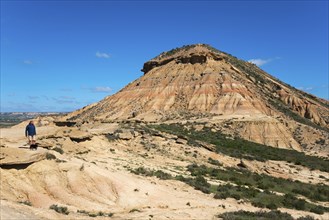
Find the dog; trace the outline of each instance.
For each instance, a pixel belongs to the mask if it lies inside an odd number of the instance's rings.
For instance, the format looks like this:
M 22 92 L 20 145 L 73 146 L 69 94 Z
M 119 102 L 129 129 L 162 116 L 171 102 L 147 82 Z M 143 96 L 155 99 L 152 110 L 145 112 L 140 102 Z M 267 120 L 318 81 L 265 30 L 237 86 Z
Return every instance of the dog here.
M 38 144 L 36 143 L 32 144 L 30 144 L 30 150 L 37 150 Z

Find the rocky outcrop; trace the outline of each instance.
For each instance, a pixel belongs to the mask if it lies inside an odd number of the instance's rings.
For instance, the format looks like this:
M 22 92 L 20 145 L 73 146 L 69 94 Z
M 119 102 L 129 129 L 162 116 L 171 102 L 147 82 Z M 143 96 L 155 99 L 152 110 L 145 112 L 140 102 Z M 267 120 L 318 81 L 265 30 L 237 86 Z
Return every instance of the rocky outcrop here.
M 144 63 L 143 68 L 141 71 L 145 73 L 143 74 L 145 74 L 155 67 L 159 66 L 160 65 L 159 62 L 155 61 L 151 61 Z
M 72 127 L 77 124 L 75 123 L 77 122 L 72 121 L 54 121 L 55 125 L 58 126 L 63 126 Z
M 141 71 L 145 74 L 154 68 L 157 67 L 165 65 L 170 62 L 173 61 L 177 64 L 181 63 L 184 64 L 195 64 L 197 63 L 202 64 L 206 62 L 207 60 L 207 56 L 205 55 L 199 54 L 201 55 L 195 54 L 191 54 L 191 55 L 183 57 L 179 57 L 175 59 L 173 58 L 166 59 L 161 61 L 150 61 L 145 63 L 142 70 Z
M 24 148 L 29 152 L 25 152 L 21 150 L 23 149 L 7 148 L 1 148 L 0 167 L 0 168 L 5 169 L 14 169 L 18 170 L 27 168 L 27 167 L 36 162 L 46 159 L 46 153 L 42 152 L 36 152 L 28 150 L 28 146 Z
M 303 100 L 293 95 L 288 95 L 289 94 L 281 96 L 282 101 L 289 106 L 292 110 L 296 112 L 301 116 L 312 121 L 317 124 L 324 125 L 325 127 L 326 123 L 316 110 L 314 104 L 312 104 L 306 100 Z
M 165 65 L 170 62 L 174 61 L 177 64 L 181 63 L 184 64 L 198 64 L 196 63 L 203 64 L 208 60 L 223 60 L 223 56 L 226 56 L 222 52 L 215 49 L 207 45 L 203 44 L 197 44 L 195 45 L 190 45 L 184 46 L 180 48 L 176 48 L 170 51 L 161 54 L 155 58 L 145 63 L 141 71 L 145 74 L 154 68 Z

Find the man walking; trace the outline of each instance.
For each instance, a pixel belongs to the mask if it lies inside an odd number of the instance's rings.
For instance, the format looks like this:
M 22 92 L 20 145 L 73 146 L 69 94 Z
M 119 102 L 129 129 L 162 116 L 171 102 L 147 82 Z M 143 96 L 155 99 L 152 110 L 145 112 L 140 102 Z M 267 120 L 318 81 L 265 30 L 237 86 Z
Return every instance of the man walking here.
M 32 145 L 36 143 L 36 141 L 35 143 L 36 137 L 36 129 L 34 124 L 33 121 L 30 121 L 28 125 L 26 126 L 25 135 L 27 138 L 28 136 L 29 144 Z

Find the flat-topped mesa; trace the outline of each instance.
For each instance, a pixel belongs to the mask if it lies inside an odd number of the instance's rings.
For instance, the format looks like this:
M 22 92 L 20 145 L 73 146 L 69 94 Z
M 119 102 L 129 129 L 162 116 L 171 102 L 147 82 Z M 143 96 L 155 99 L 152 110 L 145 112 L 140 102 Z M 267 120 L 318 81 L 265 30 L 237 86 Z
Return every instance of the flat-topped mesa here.
M 158 56 L 145 63 L 141 71 L 145 74 L 154 68 L 164 65 L 174 60 L 176 63 L 182 63 L 184 64 L 189 63 L 193 64 L 200 63 L 200 64 L 205 63 L 208 59 L 217 60 L 222 60 L 225 55 L 224 53 L 206 44 L 196 44 L 192 45 L 188 45 L 165 52 L 162 53 Z

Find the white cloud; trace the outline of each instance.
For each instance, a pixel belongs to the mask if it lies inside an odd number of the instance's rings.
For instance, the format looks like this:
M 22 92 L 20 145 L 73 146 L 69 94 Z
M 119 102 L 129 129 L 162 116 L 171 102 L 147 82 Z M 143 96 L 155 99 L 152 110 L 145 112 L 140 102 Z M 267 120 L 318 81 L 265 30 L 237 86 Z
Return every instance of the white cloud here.
M 110 58 L 110 54 L 106 53 L 104 53 L 97 51 L 96 53 L 96 57 L 102 58 L 106 58 L 106 59 Z
M 307 87 L 302 90 L 306 91 L 310 91 L 314 89 L 314 87 Z
M 76 104 L 80 103 L 76 101 L 76 98 L 67 96 L 62 96 L 58 97 L 53 97 L 52 100 L 53 100 L 58 104 Z
M 109 87 L 95 87 L 93 90 L 93 92 L 100 92 L 107 93 L 112 92 L 113 89 Z
M 29 96 L 27 97 L 31 100 L 35 100 L 41 98 L 38 96 Z
M 38 112 L 39 110 L 35 105 L 30 103 L 12 102 L 7 102 L 9 103 L 5 103 L 4 106 L 1 106 L 3 112 L 17 112 L 15 111 L 24 112 Z
M 306 92 L 308 91 L 319 90 L 327 89 L 328 87 L 328 85 L 312 85 L 310 86 L 303 86 L 297 87 L 297 89 L 302 90 Z
M 276 58 L 264 59 L 256 58 L 258 59 L 251 59 L 247 61 L 251 63 L 252 63 L 258 66 L 261 66 L 268 63 L 278 59 L 280 59 L 280 57 L 274 57 Z
M 33 64 L 34 63 L 30 60 L 24 60 L 23 62 L 24 64 L 29 65 Z
M 251 59 L 247 61 L 251 63 L 252 63 L 258 66 L 261 66 L 271 61 L 271 59 L 263 60 L 265 59 Z
M 77 98 L 70 96 L 61 96 L 58 98 L 62 99 L 69 100 L 74 100 Z
M 110 87 L 105 86 L 89 87 L 82 86 L 82 89 L 87 90 L 94 93 L 109 93 L 113 91 L 114 90 Z
M 313 86 L 310 86 L 306 87 L 297 87 L 297 89 L 305 91 L 311 91 L 315 89 L 315 87 Z

